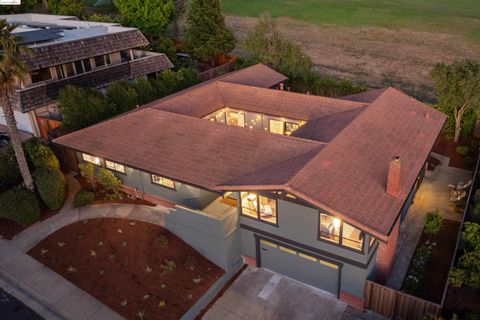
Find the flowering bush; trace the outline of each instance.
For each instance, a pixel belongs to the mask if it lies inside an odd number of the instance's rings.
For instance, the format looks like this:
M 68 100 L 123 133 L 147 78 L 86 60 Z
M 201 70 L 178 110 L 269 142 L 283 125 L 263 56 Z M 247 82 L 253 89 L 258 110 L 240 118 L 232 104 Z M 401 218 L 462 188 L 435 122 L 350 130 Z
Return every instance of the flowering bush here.
M 428 263 L 431 257 L 431 252 L 432 248 L 436 246 L 436 243 L 428 240 L 424 244 L 418 247 L 417 248 L 412 258 L 410 266 L 403 284 L 403 290 L 408 293 L 412 294 L 416 292 L 420 287 L 424 279 L 425 270 Z

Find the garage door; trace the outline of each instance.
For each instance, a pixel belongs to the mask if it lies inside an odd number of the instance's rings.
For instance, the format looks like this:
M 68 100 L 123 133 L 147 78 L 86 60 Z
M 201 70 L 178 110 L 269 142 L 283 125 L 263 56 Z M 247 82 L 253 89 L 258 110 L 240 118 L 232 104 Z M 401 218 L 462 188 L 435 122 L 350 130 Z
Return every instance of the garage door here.
M 261 266 L 313 286 L 329 292 L 335 295 L 338 294 L 339 266 L 324 260 L 318 259 L 310 255 L 299 252 L 273 242 L 265 240 L 260 240 Z

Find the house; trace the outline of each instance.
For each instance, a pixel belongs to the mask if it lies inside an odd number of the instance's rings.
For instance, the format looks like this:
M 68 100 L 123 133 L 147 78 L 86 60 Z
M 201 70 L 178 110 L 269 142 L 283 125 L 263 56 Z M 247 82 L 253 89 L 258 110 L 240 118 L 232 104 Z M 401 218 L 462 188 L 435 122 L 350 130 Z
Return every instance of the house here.
M 238 264 L 241 256 L 246 263 L 273 270 L 327 291 L 354 305 L 361 306 L 365 279 L 385 280 L 391 270 L 400 226 L 426 170 L 426 161 L 446 119 L 443 114 L 393 88 L 374 90 L 340 99 L 302 94 L 273 89 L 287 78 L 260 64 L 206 82 L 151 103 L 139 109 L 55 140 L 56 144 L 75 151 L 78 162 L 86 161 L 110 170 L 123 181 L 124 190 L 169 207 L 169 213 L 165 217 L 165 226 L 227 271 Z
M 60 89 L 67 85 L 77 85 L 101 89 L 118 80 L 129 80 L 150 75 L 174 66 L 164 54 L 149 52 L 137 49 L 150 44 L 138 29 L 123 27 L 119 24 L 79 21 L 76 17 L 28 13 L 22 14 L 0 15 L 1 19 L 18 26 L 14 29 L 14 34 L 21 37 L 19 43 L 31 48 L 31 53 L 25 56 L 24 60 L 29 69 L 29 75 L 20 84 L 13 97 L 14 114 L 19 129 L 40 136 L 46 137 L 49 130 L 58 127 L 61 117 L 57 105 L 57 100 Z M 0 125 L 6 123 L 0 109 Z

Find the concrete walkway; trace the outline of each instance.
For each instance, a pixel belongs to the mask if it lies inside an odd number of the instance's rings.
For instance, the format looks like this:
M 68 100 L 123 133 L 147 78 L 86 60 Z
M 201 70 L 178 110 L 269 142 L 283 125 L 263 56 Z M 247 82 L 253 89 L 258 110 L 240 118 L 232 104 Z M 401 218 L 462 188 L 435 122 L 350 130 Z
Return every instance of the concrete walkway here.
M 342 302 L 332 295 L 328 293 L 267 270 L 259 268 L 248 267 L 213 305 L 202 319 L 207 320 L 244 320 L 248 319 L 263 320 L 293 320 L 297 319 L 306 320 L 328 320 L 341 319 L 347 307 L 346 303 Z
M 473 172 L 471 171 L 452 167 L 448 167 L 448 157 L 446 163 L 443 156 L 442 164 L 436 167 L 433 172 L 427 171 L 426 175 L 406 216 L 400 228 L 400 230 L 394 266 L 386 285 L 394 289 L 400 289 L 407 272 L 416 247 L 423 231 L 424 223 L 424 218 L 428 212 L 436 210 L 446 219 L 460 221 L 462 217 L 462 212 L 456 209 L 456 205 L 449 200 L 450 196 L 450 191 L 448 184 L 456 184 L 462 181 L 467 181 L 472 178 Z
M 123 319 L 121 316 L 91 296 L 25 253 L 49 235 L 70 224 L 87 219 L 100 218 L 121 218 L 141 221 L 164 226 L 164 215 L 169 210 L 161 206 L 153 207 L 137 205 L 111 204 L 94 205 L 80 208 L 73 208 L 73 197 L 81 187 L 72 175 L 67 175 L 66 179 L 69 190 L 69 196 L 60 212 L 56 215 L 44 221 L 38 223 L 20 233 L 10 241 L 0 240 L 0 285 L 5 291 L 14 296 L 40 315 L 46 319 L 100 320 Z

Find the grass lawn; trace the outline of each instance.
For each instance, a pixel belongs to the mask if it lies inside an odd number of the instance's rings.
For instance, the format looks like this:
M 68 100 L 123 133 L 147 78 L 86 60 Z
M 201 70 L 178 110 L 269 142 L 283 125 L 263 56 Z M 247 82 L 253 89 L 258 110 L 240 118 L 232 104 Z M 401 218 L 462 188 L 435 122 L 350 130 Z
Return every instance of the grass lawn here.
M 201 255 L 178 237 L 158 225 L 119 219 L 95 219 L 81 221 L 63 228 L 53 233 L 29 251 L 30 255 L 94 297 L 127 319 L 160 319 L 165 320 L 178 319 L 223 275 L 224 271 Z
M 258 17 L 262 12 L 269 12 L 272 17 L 288 17 L 311 23 L 344 26 L 364 26 L 394 28 L 404 28 L 414 30 L 462 34 L 471 37 L 480 37 L 480 2 L 476 0 L 221 0 L 223 10 L 230 15 Z

